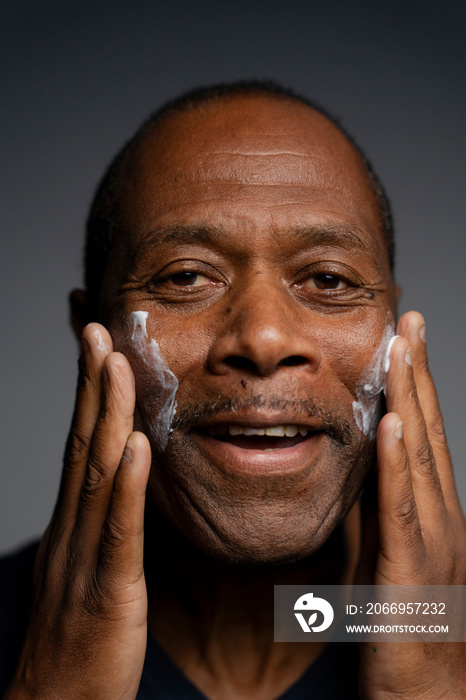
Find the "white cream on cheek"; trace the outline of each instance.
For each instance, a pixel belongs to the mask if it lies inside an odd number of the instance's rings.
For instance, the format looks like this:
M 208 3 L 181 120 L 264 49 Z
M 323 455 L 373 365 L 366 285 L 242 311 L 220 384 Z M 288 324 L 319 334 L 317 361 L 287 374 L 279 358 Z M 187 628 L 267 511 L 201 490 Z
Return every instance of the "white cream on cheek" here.
M 178 387 L 178 381 L 161 354 L 156 340 L 148 337 L 146 325 L 149 312 L 143 311 L 131 312 L 132 328 L 131 340 L 133 349 L 137 352 L 149 374 L 146 385 L 161 389 L 160 393 L 154 399 L 152 404 L 147 396 L 145 400 L 144 411 L 150 422 L 149 428 L 152 432 L 152 437 L 160 448 L 164 450 L 167 444 L 172 421 L 176 411 L 176 402 L 175 397 Z
M 353 401 L 353 414 L 358 427 L 370 440 L 375 438 L 378 423 L 380 419 L 381 401 L 381 394 L 384 389 L 385 375 L 389 368 L 390 361 L 389 356 L 392 345 L 396 337 L 394 333 L 394 323 L 389 323 L 386 327 L 380 343 L 368 367 L 361 377 L 356 386 L 356 401 Z
M 384 369 L 385 375 L 388 371 L 390 366 L 390 354 L 391 348 L 395 340 L 395 339 L 399 337 L 398 335 L 393 335 L 388 344 L 385 356 L 384 363 Z

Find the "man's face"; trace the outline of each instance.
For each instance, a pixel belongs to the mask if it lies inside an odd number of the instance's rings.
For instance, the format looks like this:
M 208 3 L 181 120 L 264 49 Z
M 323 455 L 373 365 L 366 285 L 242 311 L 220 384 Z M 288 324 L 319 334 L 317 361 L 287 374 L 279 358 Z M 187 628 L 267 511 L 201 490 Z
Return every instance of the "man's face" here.
M 292 102 L 257 96 L 221 100 L 170 118 L 148 134 L 132 164 L 122 195 L 119 231 L 104 282 L 103 302 L 104 318 L 116 345 L 132 362 L 137 388 L 137 426 L 150 438 L 154 456 L 148 495 L 162 513 L 203 550 L 217 557 L 245 561 L 284 561 L 305 557 L 320 547 L 354 503 L 374 458 L 374 441 L 358 427 L 353 405 L 387 331 L 395 322 L 395 294 L 377 206 L 359 157 L 335 127 L 313 110 Z M 176 414 L 165 449 L 157 427 L 164 397 L 163 376 L 139 330 L 133 324 L 135 311 L 147 312 L 147 336 L 157 341 L 162 357 L 178 381 Z

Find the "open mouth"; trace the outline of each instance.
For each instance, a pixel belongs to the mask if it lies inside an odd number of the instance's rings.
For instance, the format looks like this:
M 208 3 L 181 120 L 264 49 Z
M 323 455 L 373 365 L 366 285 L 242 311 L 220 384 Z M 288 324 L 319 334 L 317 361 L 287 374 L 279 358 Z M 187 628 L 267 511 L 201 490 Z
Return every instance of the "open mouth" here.
M 257 427 L 233 424 L 231 425 L 223 425 L 213 426 L 200 431 L 209 437 L 245 450 L 259 450 L 267 452 L 287 449 L 295 446 L 316 433 L 304 426 L 294 425 L 281 425 Z
M 307 425 L 300 423 L 295 424 L 287 421 L 271 423 L 271 416 L 267 416 L 264 421 L 257 415 L 253 418 L 249 416 L 242 422 L 239 415 L 230 418 L 231 422 L 226 420 L 198 426 L 194 430 L 195 440 L 199 448 L 208 460 L 219 469 L 230 474 L 241 474 L 251 476 L 308 473 L 326 445 L 324 441 L 327 432 L 319 421 L 314 420 Z

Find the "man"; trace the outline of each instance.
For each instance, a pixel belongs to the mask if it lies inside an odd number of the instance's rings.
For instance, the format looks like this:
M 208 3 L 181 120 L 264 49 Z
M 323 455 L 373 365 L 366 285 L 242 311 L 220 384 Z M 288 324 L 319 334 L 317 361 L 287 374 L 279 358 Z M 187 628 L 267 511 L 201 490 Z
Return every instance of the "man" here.
M 392 274 L 392 235 L 387 201 L 369 165 L 352 141 L 324 114 L 280 87 L 251 83 L 202 90 L 175 101 L 148 123 L 117 157 L 98 190 L 89 221 L 87 252 L 87 292 L 72 294 L 73 322 L 82 343 L 78 392 L 58 503 L 36 559 L 32 610 L 6 698 L 236 698 L 396 698 L 462 698 L 466 691 L 464 644 L 388 644 L 377 650 L 362 645 L 359 663 L 350 644 L 336 650 L 321 644 L 273 643 L 273 584 L 369 582 L 399 584 L 464 584 L 466 528 L 455 487 L 435 391 L 427 366 L 424 321 L 416 311 L 397 319 L 397 291 Z M 378 500 L 369 486 L 364 490 L 369 506 L 361 525 L 358 495 L 373 472 L 378 471 Z M 386 414 L 381 417 L 385 388 Z

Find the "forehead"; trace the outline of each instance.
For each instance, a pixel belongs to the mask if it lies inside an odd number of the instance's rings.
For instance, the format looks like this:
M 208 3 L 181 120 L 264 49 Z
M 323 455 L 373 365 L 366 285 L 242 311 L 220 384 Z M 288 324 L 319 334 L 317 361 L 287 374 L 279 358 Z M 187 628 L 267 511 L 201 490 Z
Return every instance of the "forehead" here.
M 125 231 L 136 237 L 171 224 L 214 224 L 223 227 L 248 227 L 256 233 L 267 221 L 271 228 L 291 228 L 309 224 L 350 226 L 376 241 L 384 255 L 386 246 L 383 238 L 380 213 L 361 157 L 343 134 L 323 115 L 300 103 L 268 96 L 237 96 L 200 105 L 164 119 L 153 127 L 134 152 L 127 169 L 119 214 Z

